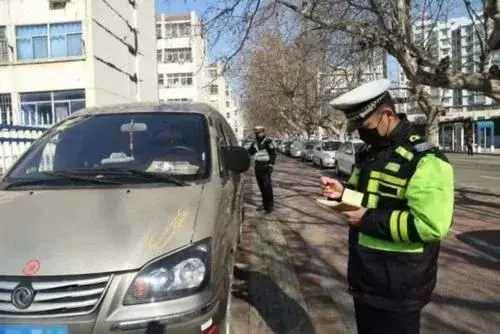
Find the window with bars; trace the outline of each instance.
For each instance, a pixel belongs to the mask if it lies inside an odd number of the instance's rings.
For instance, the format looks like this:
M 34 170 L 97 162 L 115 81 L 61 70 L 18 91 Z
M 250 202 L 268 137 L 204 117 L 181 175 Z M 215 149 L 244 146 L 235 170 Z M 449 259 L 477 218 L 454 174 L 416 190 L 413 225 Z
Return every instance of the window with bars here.
M 188 62 L 188 63 L 192 62 L 192 53 L 191 48 L 177 48 L 173 49 L 165 49 L 165 62 L 168 63 L 183 63 Z
M 83 55 L 82 29 L 81 22 L 69 22 L 67 23 L 46 24 L 38 25 L 28 25 L 16 26 L 16 41 L 17 59 L 23 60 L 56 58 L 78 56 Z
M 167 88 L 176 88 L 189 87 L 193 85 L 193 73 L 171 73 L 166 75 L 166 84 Z
M 163 87 L 164 85 L 164 75 L 162 74 L 158 74 L 158 85 L 159 87 Z
M 85 108 L 85 90 L 81 89 L 79 90 L 72 90 L 45 92 L 29 92 L 20 94 L 21 106 L 21 125 L 34 126 L 48 127 L 81 109 Z
M 0 124 L 6 124 L 11 125 L 13 124 L 12 103 L 11 98 L 11 94 L 0 94 Z
M 209 75 L 210 78 L 213 79 L 217 78 L 218 74 L 217 76 L 217 71 L 216 69 L 212 69 L 208 71 Z
M 168 23 L 166 24 L 165 25 L 165 37 L 168 38 L 172 38 L 189 37 L 191 34 L 191 24 L 189 23 Z
M 163 62 L 163 55 L 162 50 L 157 50 L 157 62 Z
M 9 48 L 6 33 L 6 27 L 4 26 L 0 26 L 0 63 L 7 63 L 9 60 Z
M 156 35 L 157 39 L 162 39 L 162 24 L 156 24 Z
M 218 85 L 210 85 L 209 89 L 210 95 L 217 95 L 218 93 Z

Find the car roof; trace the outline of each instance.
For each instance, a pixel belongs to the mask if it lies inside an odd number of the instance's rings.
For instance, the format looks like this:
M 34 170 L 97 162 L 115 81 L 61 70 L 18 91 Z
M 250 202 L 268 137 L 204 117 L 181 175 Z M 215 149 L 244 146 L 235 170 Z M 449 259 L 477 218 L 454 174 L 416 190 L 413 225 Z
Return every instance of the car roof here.
M 118 104 L 99 107 L 94 107 L 86 108 L 74 114 L 75 115 L 94 115 L 115 114 L 138 113 L 159 112 L 172 113 L 189 113 L 202 114 L 206 116 L 213 116 L 222 117 L 220 113 L 209 105 L 201 103 L 171 103 L 167 104 L 153 103 L 127 103 L 125 104 Z

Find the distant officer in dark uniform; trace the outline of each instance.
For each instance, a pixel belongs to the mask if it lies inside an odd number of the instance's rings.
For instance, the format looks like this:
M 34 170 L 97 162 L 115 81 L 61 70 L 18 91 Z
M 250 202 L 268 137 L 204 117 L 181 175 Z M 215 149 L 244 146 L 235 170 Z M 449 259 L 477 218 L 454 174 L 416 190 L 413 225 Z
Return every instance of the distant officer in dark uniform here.
M 267 214 L 272 212 L 274 208 L 273 190 L 271 176 L 273 171 L 276 158 L 276 151 L 272 140 L 265 135 L 265 128 L 261 126 L 255 126 L 254 131 L 256 140 L 248 149 L 249 153 L 254 156 L 255 164 L 255 173 L 258 185 L 262 195 L 263 201 L 263 206 L 258 208 L 258 210 L 265 210 Z
M 357 129 L 361 139 L 370 146 L 360 157 L 346 185 L 334 179 L 322 178 L 323 193 L 330 198 L 356 204 L 360 209 L 344 212 L 350 226 L 348 276 L 349 287 L 354 299 L 358 333 L 382 333 L 415 334 L 419 332 L 421 310 L 429 301 L 436 282 L 440 240 L 446 236 L 452 223 L 454 201 L 453 168 L 442 153 L 418 135 L 410 123 L 397 117 L 392 99 L 388 91 L 390 84 L 386 79 L 365 84 L 333 100 L 331 104 L 345 113 L 350 131 Z

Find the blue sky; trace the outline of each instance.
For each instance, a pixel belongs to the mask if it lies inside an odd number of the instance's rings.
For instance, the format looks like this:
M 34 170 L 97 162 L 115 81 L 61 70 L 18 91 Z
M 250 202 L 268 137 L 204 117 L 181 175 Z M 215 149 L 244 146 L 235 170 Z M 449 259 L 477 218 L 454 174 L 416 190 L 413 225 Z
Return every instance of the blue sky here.
M 193 10 L 197 12 L 198 14 L 202 14 L 206 9 L 209 5 L 215 3 L 215 0 L 210 1 L 194 0 L 155 0 L 157 11 L 161 13 L 166 12 L 174 14 L 188 12 Z

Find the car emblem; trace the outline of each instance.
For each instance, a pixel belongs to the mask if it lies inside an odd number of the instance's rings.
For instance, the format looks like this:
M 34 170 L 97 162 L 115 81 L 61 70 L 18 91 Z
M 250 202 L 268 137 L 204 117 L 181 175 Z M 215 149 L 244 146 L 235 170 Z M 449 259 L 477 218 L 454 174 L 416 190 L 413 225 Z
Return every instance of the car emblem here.
M 40 262 L 37 260 L 29 260 L 31 261 L 27 262 L 22 271 L 24 275 L 29 276 L 33 276 L 37 274 L 40 269 Z
M 19 285 L 21 286 L 16 287 L 12 293 L 11 297 L 11 301 L 14 306 L 19 309 L 26 309 L 30 307 L 34 301 L 35 293 L 32 287 L 24 285 Z

